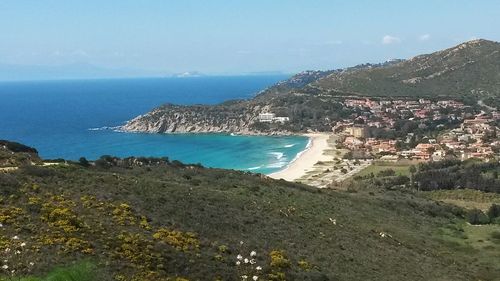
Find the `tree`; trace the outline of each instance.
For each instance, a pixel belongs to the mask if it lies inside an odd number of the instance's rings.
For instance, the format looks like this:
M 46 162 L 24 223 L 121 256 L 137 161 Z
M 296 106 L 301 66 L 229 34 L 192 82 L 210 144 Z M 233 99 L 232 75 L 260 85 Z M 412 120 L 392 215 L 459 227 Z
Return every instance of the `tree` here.
M 84 167 L 88 167 L 89 166 L 89 162 L 88 161 L 85 157 L 81 157 L 79 160 L 79 164 Z
M 500 217 L 500 205 L 494 204 L 492 204 L 488 210 L 487 213 L 488 217 L 493 220 L 495 218 Z
M 414 176 L 417 171 L 416 167 L 414 166 L 416 165 L 412 165 L 409 167 L 410 179 L 410 186 L 413 186 L 414 184 Z

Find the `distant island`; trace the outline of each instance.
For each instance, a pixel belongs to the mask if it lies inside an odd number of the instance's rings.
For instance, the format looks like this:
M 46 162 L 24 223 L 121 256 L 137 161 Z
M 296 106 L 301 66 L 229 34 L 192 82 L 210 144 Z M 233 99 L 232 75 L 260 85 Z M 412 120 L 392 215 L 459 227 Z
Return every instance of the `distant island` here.
M 171 77 L 180 78 L 199 77 L 202 77 L 206 75 L 202 73 L 197 71 L 187 71 L 189 72 L 176 73 L 172 75 L 171 76 Z

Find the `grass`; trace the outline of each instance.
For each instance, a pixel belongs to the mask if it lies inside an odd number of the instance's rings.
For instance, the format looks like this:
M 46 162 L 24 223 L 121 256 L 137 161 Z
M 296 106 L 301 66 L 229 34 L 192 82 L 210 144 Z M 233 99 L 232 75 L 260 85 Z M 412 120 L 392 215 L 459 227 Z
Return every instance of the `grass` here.
M 74 265 L 65 267 L 60 267 L 55 269 L 49 273 L 44 277 L 33 277 L 11 278 L 6 278 L 2 279 L 0 276 L 0 280 L 4 281 L 68 281 L 95 281 L 97 276 L 96 271 L 96 267 L 93 263 L 89 262 L 81 262 Z
M 490 269 L 490 273 L 482 271 L 480 277 L 486 280 L 497 280 L 498 276 L 491 272 L 496 272 L 500 271 L 500 263 L 497 262 L 500 260 L 500 238 L 496 238 L 500 231 L 500 225 L 483 225 L 477 226 L 466 223 L 459 224 L 452 224 L 442 228 L 439 231 L 435 236 L 451 247 L 462 252 L 468 252 L 474 259 L 477 264 Z M 453 250 L 448 253 L 453 255 Z
M 479 209 L 486 212 L 493 203 L 500 204 L 500 194 L 491 193 L 487 193 L 476 190 L 468 189 L 462 189 L 458 190 L 440 190 L 424 192 L 422 193 L 429 198 L 461 207 L 468 209 Z
M 373 173 L 375 176 L 382 171 L 391 169 L 395 171 L 396 175 L 409 176 L 409 168 L 411 164 L 404 162 L 399 163 L 397 162 L 374 162 L 374 163 L 356 174 L 356 176 L 367 176 Z

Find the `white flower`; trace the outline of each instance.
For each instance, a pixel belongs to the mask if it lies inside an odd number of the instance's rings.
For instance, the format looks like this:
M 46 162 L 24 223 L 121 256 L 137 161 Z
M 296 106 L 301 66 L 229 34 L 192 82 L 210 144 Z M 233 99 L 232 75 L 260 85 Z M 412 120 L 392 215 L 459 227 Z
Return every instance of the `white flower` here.
M 242 263 L 240 261 L 236 261 L 236 265 L 240 266 L 239 265 Z
M 29 264 L 30 266 L 34 266 L 36 264 L 34 262 L 30 262 Z
M 247 280 L 248 276 L 247 275 L 243 275 L 241 276 L 242 280 Z
M 245 243 L 242 241 L 240 241 L 240 245 L 243 245 Z
M 256 251 L 252 251 L 250 254 L 251 257 L 255 257 L 257 255 Z
M 249 262 L 248 258 L 245 258 L 244 261 L 245 264 L 249 263 Z
M 242 255 L 238 254 L 240 255 L 237 255 L 237 259 L 240 260 L 243 258 Z
M 12 250 L 10 248 L 6 248 L 4 251 L 6 253 L 8 253 Z
M 253 259 L 251 259 L 250 261 L 250 265 L 251 263 L 252 265 L 256 264 L 256 261 Z
M 1 224 L 0 222 L 0 228 L 4 227 L 3 226 L 2 222 Z
M 20 244 L 21 247 L 25 247 L 26 245 L 26 243 L 24 242 Z
M 12 238 L 14 240 L 19 240 L 19 237 L 17 235 Z
M 18 251 L 15 251 L 16 256 L 17 255 L 21 254 L 21 251 L 17 250 Z
M 258 279 L 258 276 L 254 276 L 251 278 L 255 281 L 259 280 Z
M 261 266 L 257 266 L 255 269 L 258 271 L 261 271 L 262 269 L 262 267 Z
M 10 267 L 8 265 L 4 265 L 3 264 L 2 269 L 6 270 Z

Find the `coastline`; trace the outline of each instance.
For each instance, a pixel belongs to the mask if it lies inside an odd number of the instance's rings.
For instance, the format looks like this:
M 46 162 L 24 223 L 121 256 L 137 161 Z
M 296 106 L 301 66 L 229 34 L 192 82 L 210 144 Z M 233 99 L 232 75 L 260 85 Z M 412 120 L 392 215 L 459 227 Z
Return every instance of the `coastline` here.
M 325 150 L 329 149 L 328 139 L 332 135 L 329 133 L 311 133 L 302 135 L 309 138 L 309 143 L 305 150 L 299 153 L 296 158 L 289 163 L 283 170 L 269 174 L 268 176 L 275 179 L 283 179 L 289 181 L 293 181 L 298 179 L 304 176 L 308 171 L 313 170 L 314 165 L 319 161 L 328 161 L 330 157 L 324 154 Z

